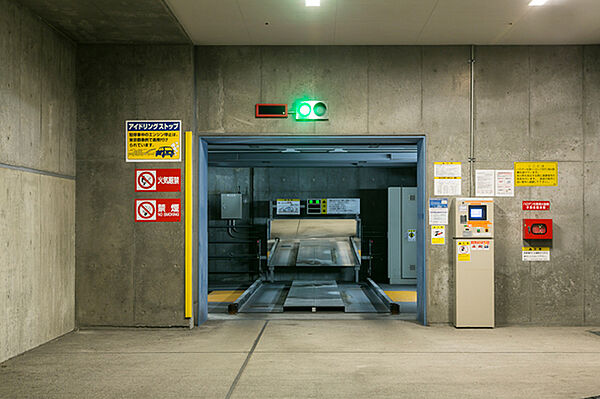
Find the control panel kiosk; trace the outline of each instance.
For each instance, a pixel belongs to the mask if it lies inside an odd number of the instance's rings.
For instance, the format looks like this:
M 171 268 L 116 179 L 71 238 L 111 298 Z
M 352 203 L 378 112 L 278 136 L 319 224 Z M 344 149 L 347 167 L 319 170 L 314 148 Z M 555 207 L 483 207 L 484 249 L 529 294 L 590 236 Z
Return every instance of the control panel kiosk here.
M 495 323 L 494 314 L 494 213 L 493 200 L 485 198 L 456 198 L 454 206 L 452 224 L 454 228 L 453 236 L 455 288 L 454 327 L 482 327 L 493 328 Z

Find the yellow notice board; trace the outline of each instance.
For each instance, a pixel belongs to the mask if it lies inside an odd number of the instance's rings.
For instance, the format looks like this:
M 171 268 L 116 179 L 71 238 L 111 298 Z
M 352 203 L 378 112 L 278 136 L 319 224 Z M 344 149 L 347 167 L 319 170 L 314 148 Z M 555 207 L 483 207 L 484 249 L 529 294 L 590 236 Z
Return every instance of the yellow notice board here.
M 514 162 L 515 182 L 515 186 L 558 186 L 558 162 Z
M 181 162 L 181 120 L 166 120 L 162 121 L 152 120 L 142 120 L 134 121 L 130 120 L 125 122 L 126 134 L 126 162 Z

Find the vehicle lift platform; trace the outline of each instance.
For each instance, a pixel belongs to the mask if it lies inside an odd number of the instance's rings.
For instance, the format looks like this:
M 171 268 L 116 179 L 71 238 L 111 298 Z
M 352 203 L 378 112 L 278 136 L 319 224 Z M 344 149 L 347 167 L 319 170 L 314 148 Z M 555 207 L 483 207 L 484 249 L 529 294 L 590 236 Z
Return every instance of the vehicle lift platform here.
M 275 210 L 280 211 L 275 202 L 271 202 L 270 215 L 267 226 L 267 269 L 264 278 L 259 278 L 234 302 L 228 305 L 229 314 L 244 313 L 265 313 L 291 311 L 342 311 L 350 313 L 398 313 L 399 309 L 376 283 L 369 279 L 365 282 L 359 282 L 359 273 L 362 259 L 361 250 L 361 226 L 357 207 L 348 214 L 334 214 L 329 210 L 323 214 L 325 208 L 315 208 L 319 213 L 315 215 L 310 214 L 310 209 L 306 208 L 306 215 L 302 217 L 274 214 Z M 346 276 L 344 281 L 331 279 L 335 273 Z M 307 207 L 312 203 L 317 203 L 321 200 L 309 200 Z M 352 273 L 342 273 L 345 269 Z M 342 199 L 337 202 L 351 201 Z M 346 213 L 338 209 L 338 213 Z
M 286 311 L 307 311 L 311 312 L 324 311 L 342 311 L 348 313 L 390 313 L 395 314 L 399 313 L 399 306 L 390 300 L 380 287 L 370 279 L 365 283 L 343 282 L 337 282 L 333 280 L 296 280 L 289 282 L 270 282 L 259 279 L 234 302 L 228 305 L 228 313 L 232 314 L 243 313 L 280 313 Z

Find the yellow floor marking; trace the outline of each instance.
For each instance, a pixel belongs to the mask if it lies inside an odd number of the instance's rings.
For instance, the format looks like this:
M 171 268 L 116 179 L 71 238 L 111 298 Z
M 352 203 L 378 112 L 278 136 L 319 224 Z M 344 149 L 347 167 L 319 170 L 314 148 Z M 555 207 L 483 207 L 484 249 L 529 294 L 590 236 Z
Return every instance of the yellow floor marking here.
M 237 300 L 244 292 L 244 290 L 225 290 L 223 291 L 215 291 L 211 292 L 208 296 L 208 302 L 233 302 Z
M 387 296 L 394 302 L 416 302 L 417 300 L 417 292 L 415 291 L 384 291 Z

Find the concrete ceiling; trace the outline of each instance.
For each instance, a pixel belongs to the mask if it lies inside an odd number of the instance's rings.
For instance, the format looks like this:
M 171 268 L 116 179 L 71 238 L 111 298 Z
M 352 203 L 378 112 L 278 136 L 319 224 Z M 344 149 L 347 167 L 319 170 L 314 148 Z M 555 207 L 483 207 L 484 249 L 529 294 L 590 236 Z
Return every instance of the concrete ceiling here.
M 600 0 L 549 0 L 544 7 L 528 7 L 529 0 L 321 0 L 321 7 L 305 7 L 304 0 L 19 0 L 26 6 L 75 41 L 83 43 L 189 43 L 191 39 L 197 45 L 382 45 L 423 44 L 600 44 Z
M 190 43 L 189 39 L 166 5 L 161 0 L 18 0 L 57 29 L 75 41 L 82 43 Z
M 336 45 L 453 44 L 579 44 L 600 43 L 600 0 L 549 0 L 544 7 L 528 7 L 529 0 L 321 0 L 321 7 L 305 7 L 304 0 L 165 0 L 195 44 L 252 45 Z

